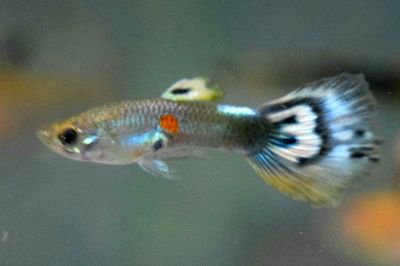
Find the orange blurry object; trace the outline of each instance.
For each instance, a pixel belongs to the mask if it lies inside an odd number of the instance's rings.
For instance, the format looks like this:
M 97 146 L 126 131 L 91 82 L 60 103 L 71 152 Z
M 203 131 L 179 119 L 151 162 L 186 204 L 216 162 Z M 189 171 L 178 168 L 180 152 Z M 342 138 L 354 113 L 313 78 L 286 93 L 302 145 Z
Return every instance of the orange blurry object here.
M 345 239 L 349 241 L 368 257 L 372 257 L 376 259 L 400 263 L 400 193 L 396 191 L 381 191 L 365 195 L 353 201 L 343 214 L 341 224 Z
M 54 113 L 54 110 L 59 110 L 62 115 L 63 108 L 75 105 L 92 106 L 104 101 L 103 99 L 107 99 L 111 98 L 111 92 L 104 88 L 100 80 L 58 77 L 51 77 L 43 75 L 34 74 L 15 71 L 0 71 L 0 142 L 8 137 L 15 137 L 15 134 L 20 134 L 22 128 L 32 127 L 33 132 L 36 127 L 40 125 L 40 118 L 46 116 L 42 114 Z

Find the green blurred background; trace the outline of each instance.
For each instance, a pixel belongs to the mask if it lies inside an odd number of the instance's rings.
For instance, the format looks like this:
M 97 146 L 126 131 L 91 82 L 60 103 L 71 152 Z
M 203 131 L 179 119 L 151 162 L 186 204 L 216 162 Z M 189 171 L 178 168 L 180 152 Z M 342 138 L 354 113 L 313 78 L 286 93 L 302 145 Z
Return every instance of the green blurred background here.
M 400 151 L 400 41 L 400 1 L 372 1 L 319 0 L 303 1 L 254 0 L 246 1 L 207 0 L 151 1 L 0 0 L 0 265 L 400 265 L 400 198 L 397 191 L 400 178 L 397 173 Z M 189 159 L 172 162 L 171 166 L 180 180 L 172 181 L 149 175 L 136 165 L 112 166 L 80 163 L 57 156 L 40 144 L 34 132 L 45 124 L 71 115 L 97 105 L 120 100 L 157 96 L 178 79 L 200 75 L 210 77 L 224 88 L 226 102 L 255 106 L 280 96 L 303 83 L 345 71 L 365 74 L 379 103 L 378 130 L 384 139 L 381 164 L 370 175 L 349 190 L 341 205 L 334 209 L 315 209 L 286 197 L 265 184 L 239 155 L 210 152 L 206 160 Z

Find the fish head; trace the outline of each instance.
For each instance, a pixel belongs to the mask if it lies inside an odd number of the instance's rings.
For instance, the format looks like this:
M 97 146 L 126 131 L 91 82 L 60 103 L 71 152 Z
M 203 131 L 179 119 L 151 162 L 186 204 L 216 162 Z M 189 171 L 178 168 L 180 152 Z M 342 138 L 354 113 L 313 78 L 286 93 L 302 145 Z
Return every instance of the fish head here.
M 37 133 L 38 138 L 51 150 L 62 156 L 79 161 L 87 161 L 110 164 L 116 164 L 116 156 L 113 152 L 113 148 L 114 142 L 109 134 L 104 130 L 100 124 L 89 119 L 85 119 L 85 116 L 77 116 L 61 122 L 57 122 L 41 129 Z

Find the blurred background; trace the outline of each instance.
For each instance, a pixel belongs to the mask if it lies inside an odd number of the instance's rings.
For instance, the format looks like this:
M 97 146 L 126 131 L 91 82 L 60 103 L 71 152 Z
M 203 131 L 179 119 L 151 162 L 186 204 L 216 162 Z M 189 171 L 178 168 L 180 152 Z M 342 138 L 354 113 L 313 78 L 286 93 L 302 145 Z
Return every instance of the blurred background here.
M 0 0 L 0 265 L 400 265 L 400 30 L 400 1 L 391 0 L 335 1 L 327 0 L 295 1 L 262 0 L 239 1 L 211 0 L 150 1 Z M 254 106 L 283 95 L 301 84 L 344 71 L 365 74 L 379 103 L 378 130 L 384 139 L 381 162 L 370 175 L 349 190 L 341 205 L 332 209 L 315 209 L 286 197 L 265 184 L 239 155 L 210 152 L 207 160 L 188 159 L 172 162 L 171 167 L 181 179 L 175 182 L 148 175 L 136 165 L 112 166 L 81 163 L 63 158 L 46 149 L 35 136 L 35 131 L 43 125 L 66 117 L 100 104 L 127 99 L 159 96 L 170 84 L 183 77 L 208 76 L 224 88 L 226 102 Z

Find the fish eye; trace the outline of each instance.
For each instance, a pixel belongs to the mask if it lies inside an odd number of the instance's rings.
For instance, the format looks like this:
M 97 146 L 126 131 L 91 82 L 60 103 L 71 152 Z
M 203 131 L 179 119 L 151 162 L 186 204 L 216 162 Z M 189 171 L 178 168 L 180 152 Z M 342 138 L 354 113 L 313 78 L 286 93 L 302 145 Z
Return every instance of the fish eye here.
M 73 145 L 77 142 L 78 136 L 78 134 L 76 130 L 72 128 L 68 128 L 58 135 L 58 138 L 63 145 L 65 146 L 69 146 Z

